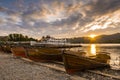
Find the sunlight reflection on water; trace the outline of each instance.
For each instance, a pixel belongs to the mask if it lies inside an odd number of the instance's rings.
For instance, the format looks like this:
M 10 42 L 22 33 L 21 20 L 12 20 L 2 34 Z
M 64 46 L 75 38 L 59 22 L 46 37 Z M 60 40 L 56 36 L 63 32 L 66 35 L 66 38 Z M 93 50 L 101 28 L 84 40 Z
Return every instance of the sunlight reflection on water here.
M 115 58 L 119 58 L 120 56 L 120 44 L 82 44 L 84 50 L 91 56 L 92 55 L 96 55 L 96 52 L 109 52 L 110 53 L 111 61 L 110 59 L 110 64 L 112 67 L 116 67 L 116 64 L 118 68 L 119 67 L 120 69 L 120 58 L 119 60 Z
M 90 47 L 90 51 L 92 55 L 96 55 L 96 45 L 95 44 L 91 44 Z

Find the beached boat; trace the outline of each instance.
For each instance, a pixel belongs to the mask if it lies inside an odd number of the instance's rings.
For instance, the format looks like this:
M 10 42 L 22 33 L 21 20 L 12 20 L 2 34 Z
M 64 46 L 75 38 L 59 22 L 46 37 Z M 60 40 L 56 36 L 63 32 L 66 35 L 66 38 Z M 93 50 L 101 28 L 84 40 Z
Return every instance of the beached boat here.
M 14 56 L 23 57 L 27 58 L 27 54 L 25 48 L 22 46 L 15 46 L 11 48 L 11 52 L 12 52 Z
M 28 48 L 26 49 L 28 54 L 28 58 L 35 61 L 42 61 L 40 62 L 44 61 L 42 62 L 51 61 L 62 61 L 62 56 L 61 49 L 55 48 L 39 48 L 33 47 L 35 48 Z
M 3 51 L 3 49 L 1 45 L 0 46 L 0 51 Z
M 87 57 L 83 55 L 86 53 L 80 53 L 79 51 L 79 54 L 77 53 L 78 54 L 74 53 L 76 54 L 66 51 L 68 52 L 64 52 L 63 55 L 63 59 L 65 67 L 67 73 L 72 73 L 82 70 L 92 69 L 96 68 L 105 67 L 109 67 L 109 64 L 107 64 L 107 61 L 111 58 L 106 55 L 108 57 L 103 57 L 105 58 L 101 57 L 101 54 L 96 55 L 98 56 L 91 57 Z M 103 53 L 102 56 L 104 55 Z
M 11 53 L 11 46 L 9 45 L 1 45 L 0 47 L 2 48 L 0 50 L 4 52 Z
M 96 57 L 95 55 L 95 60 L 103 63 L 109 63 L 110 59 L 111 59 L 110 54 L 111 53 L 105 52 L 97 52 Z

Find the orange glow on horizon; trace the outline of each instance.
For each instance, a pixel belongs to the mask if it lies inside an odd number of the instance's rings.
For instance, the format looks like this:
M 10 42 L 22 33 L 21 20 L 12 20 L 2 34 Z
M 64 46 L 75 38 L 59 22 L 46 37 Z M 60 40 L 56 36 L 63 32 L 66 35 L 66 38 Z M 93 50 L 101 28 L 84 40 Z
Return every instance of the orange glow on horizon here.
M 91 34 L 90 36 L 91 38 L 95 38 L 97 36 L 95 34 Z

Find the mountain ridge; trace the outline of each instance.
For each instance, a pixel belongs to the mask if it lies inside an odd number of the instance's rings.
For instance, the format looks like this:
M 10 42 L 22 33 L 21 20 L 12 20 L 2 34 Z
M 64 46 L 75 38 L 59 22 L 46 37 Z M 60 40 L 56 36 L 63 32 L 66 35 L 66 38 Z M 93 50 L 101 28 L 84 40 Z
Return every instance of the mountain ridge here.
M 120 43 L 120 33 L 114 33 L 116 34 L 106 35 L 101 35 L 94 37 L 96 38 L 84 37 L 70 38 L 69 37 L 68 42 L 73 43 Z

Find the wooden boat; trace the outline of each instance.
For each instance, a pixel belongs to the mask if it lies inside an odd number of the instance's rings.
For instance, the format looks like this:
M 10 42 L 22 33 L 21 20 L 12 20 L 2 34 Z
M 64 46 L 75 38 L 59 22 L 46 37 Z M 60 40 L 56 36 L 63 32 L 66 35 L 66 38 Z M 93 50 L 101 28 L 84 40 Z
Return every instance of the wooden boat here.
M 3 51 L 2 45 L 0 45 L 0 51 Z
M 54 61 L 62 61 L 62 54 L 60 49 L 56 48 L 27 48 L 28 58 L 35 61 L 45 62 Z
M 23 57 L 27 58 L 27 54 L 25 48 L 22 46 L 15 46 L 11 48 L 11 50 L 14 56 Z
M 100 54 L 97 58 L 96 56 L 92 57 L 86 57 L 85 58 L 84 53 L 75 54 L 70 52 L 64 52 L 63 55 L 63 61 L 65 66 L 66 72 L 70 74 L 71 73 L 72 73 L 82 70 L 91 69 L 103 67 L 109 67 L 109 64 L 106 63 L 109 58 L 109 57 L 104 60 L 100 60 L 102 59 L 100 56 Z
M 105 52 L 97 52 L 95 60 L 103 63 L 109 63 L 110 59 L 111 59 L 110 54 L 111 53 Z
M 11 53 L 11 46 L 9 45 L 1 45 L 1 50 L 4 52 Z

